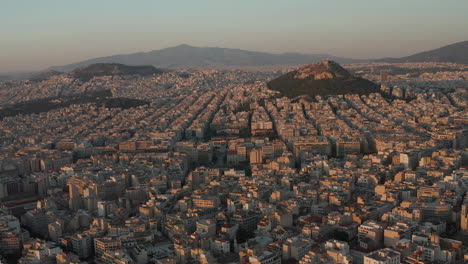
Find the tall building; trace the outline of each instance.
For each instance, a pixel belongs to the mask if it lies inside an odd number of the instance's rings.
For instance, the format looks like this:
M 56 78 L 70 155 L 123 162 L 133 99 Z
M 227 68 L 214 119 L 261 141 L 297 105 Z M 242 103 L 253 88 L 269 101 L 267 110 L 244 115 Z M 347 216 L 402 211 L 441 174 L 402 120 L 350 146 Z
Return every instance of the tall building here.
M 118 239 L 113 238 L 109 237 L 105 237 L 101 238 L 96 238 L 94 239 L 94 243 L 95 255 L 98 257 L 103 256 L 104 252 L 111 251 L 115 251 L 121 248 L 122 245 L 120 240 Z
M 57 243 L 59 242 L 60 237 L 62 237 L 63 223 L 60 221 L 56 221 L 54 222 L 49 224 L 48 227 L 49 236 L 50 240 L 51 240 Z
M 93 253 L 93 249 L 92 238 L 90 235 L 84 234 L 77 234 L 72 237 L 72 249 L 75 254 L 80 258 L 86 258 L 90 257 Z
M 254 212 L 249 211 L 247 212 L 243 211 L 239 211 L 234 213 L 231 219 L 231 223 L 239 225 L 239 229 L 244 231 L 245 232 L 253 232 L 257 227 L 258 222 L 260 221 L 261 217 L 260 215 Z
M 98 216 L 103 217 L 107 217 L 109 214 L 113 213 L 116 208 L 114 202 L 110 201 L 99 201 L 97 202 Z
M 380 80 L 381 82 L 385 82 L 389 81 L 389 71 L 386 69 L 384 69 L 380 71 Z
M 196 222 L 196 229 L 198 234 L 208 237 L 212 237 L 216 235 L 216 222 L 212 220 L 200 220 Z
M 359 226 L 358 231 L 358 240 L 359 244 L 362 248 L 371 249 L 379 248 L 381 246 L 383 238 L 384 231 L 383 226 L 374 221 L 367 221 Z
M 242 263 L 263 264 L 280 264 L 281 262 L 281 255 L 279 252 L 275 252 L 266 250 L 254 250 L 249 248 L 249 249 L 239 252 L 240 262 Z
M 463 204 L 462 207 L 461 213 L 460 226 L 461 230 L 465 232 L 468 231 L 468 204 Z
M 296 158 L 300 157 L 303 152 L 312 152 L 317 153 L 323 155 L 331 155 L 332 151 L 331 144 L 329 140 L 325 137 L 321 136 L 311 136 L 306 139 L 302 138 L 293 142 L 293 152 Z
M 380 250 L 372 252 L 372 253 L 364 257 L 364 264 L 399 264 L 400 262 L 400 253 L 394 250 L 387 248 L 385 248 Z
M 216 208 L 220 205 L 220 201 L 219 197 L 215 196 L 194 196 L 193 200 L 192 198 L 193 204 L 194 206 L 202 208 Z
M 441 222 L 439 221 L 451 222 L 451 214 L 452 208 L 450 205 L 444 204 L 440 204 L 433 203 L 429 204 L 424 204 L 421 208 L 421 216 L 423 221 L 434 222 Z
M 20 224 L 19 220 L 15 217 L 11 215 L 4 215 L 0 214 L 0 254 L 16 254 L 20 252 L 22 247 L 21 246 L 21 231 Z
M 7 197 L 7 196 L 17 194 L 21 192 L 21 183 L 20 178 L 16 176 L 6 175 L 2 175 L 2 177 L 0 177 L 0 199 Z
M 30 229 L 32 233 L 43 237 L 47 237 L 48 233 L 48 225 L 53 221 L 53 217 L 54 217 L 52 213 L 44 209 L 34 209 L 27 212 L 21 217 L 21 221 L 24 225 Z
M 188 182 L 190 182 L 193 187 L 197 187 L 201 184 L 205 184 L 205 182 L 209 179 L 210 175 L 208 170 L 206 168 L 202 167 L 200 167 L 190 173 L 188 177 Z
M 136 262 L 125 252 L 121 250 L 116 250 L 118 251 L 114 251 L 104 252 L 103 254 L 97 261 L 97 263 L 102 264 L 136 264 Z
M 361 153 L 361 142 L 362 140 L 358 138 L 340 138 L 340 139 L 336 141 L 335 150 L 335 152 L 337 157 L 342 157 L 348 154 L 356 154 Z
M 78 256 L 70 252 L 63 252 L 56 255 L 56 260 L 57 264 L 83 264 L 86 262 L 81 262 Z
M 190 248 L 185 245 L 175 244 L 174 246 L 176 258 L 176 263 L 179 264 L 186 263 L 188 259 L 190 256 Z
M 307 254 L 311 248 L 312 247 L 312 243 L 310 239 L 300 238 L 294 237 L 286 240 L 282 247 L 282 256 L 283 260 L 293 259 L 297 261 L 301 260 L 303 256 Z
M 80 184 L 78 184 L 78 180 L 76 181 L 75 182 L 73 178 L 68 182 L 69 192 L 69 208 L 73 210 L 77 210 L 82 208 L 83 207 L 82 202 L 83 204 L 82 199 L 81 194 L 82 196 L 83 191 Z
M 396 245 L 400 240 L 405 238 L 407 239 L 411 238 L 412 231 L 416 228 L 408 224 L 400 222 L 396 224 L 388 227 L 384 230 L 384 246 L 387 247 L 392 247 Z
M 345 264 L 349 264 L 352 263 L 352 258 L 350 254 L 349 245 L 347 242 L 344 242 L 336 240 L 329 240 L 325 243 L 324 247 L 327 252 L 327 256 L 333 259 L 333 263 Z
M 263 163 L 263 152 L 262 148 L 256 148 L 250 152 L 250 163 L 253 164 L 259 164 Z

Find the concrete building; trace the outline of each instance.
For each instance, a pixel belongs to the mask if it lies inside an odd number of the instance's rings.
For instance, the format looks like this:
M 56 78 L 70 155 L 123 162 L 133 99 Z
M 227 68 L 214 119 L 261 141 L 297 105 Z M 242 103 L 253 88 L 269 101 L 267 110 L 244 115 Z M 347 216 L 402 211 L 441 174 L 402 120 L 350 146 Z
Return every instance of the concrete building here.
M 196 232 L 200 235 L 204 237 L 214 237 L 216 234 L 216 222 L 215 222 L 212 220 L 200 220 L 196 222 Z
M 400 253 L 394 250 L 387 248 L 385 248 L 380 250 L 372 252 L 372 253 L 364 257 L 364 264 L 399 264 L 400 262 Z
M 293 259 L 296 261 L 298 261 L 302 259 L 302 257 L 308 253 L 312 246 L 312 241 L 308 239 L 295 237 L 293 238 L 287 239 L 287 241 L 283 244 L 282 249 L 282 259 L 285 260 Z
M 82 234 L 77 234 L 71 237 L 72 244 L 72 249 L 75 254 L 81 259 L 90 257 L 93 253 L 93 240 L 91 236 L 90 235 Z
M 358 242 L 360 246 L 361 247 L 367 249 L 373 249 L 381 247 L 382 243 L 384 230 L 382 226 L 383 225 L 381 225 L 374 221 L 367 221 L 359 226 L 358 231 Z
M 460 222 L 460 227 L 463 232 L 467 232 L 468 230 L 468 204 L 463 204 L 462 206 Z
M 384 233 L 384 246 L 387 247 L 392 247 L 396 245 L 400 240 L 405 238 L 410 240 L 412 232 L 416 228 L 411 228 L 413 227 L 409 224 L 403 223 L 398 223 L 396 224 L 385 228 Z
M 122 245 L 121 240 L 114 238 L 108 237 L 104 237 L 102 238 L 94 238 L 94 245 L 95 255 L 99 257 L 100 256 L 104 254 L 104 252 L 111 251 L 115 251 L 121 248 Z
M 12 215 L 0 214 L 0 254 L 17 254 L 21 251 L 22 233 L 19 220 Z

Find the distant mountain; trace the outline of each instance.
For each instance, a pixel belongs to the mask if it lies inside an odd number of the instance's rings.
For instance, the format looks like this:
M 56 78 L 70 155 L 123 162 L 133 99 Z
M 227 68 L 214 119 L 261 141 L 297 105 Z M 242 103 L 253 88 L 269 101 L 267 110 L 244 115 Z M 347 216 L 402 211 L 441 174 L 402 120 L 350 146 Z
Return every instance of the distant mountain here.
M 42 72 L 3 72 L 5 73 L 0 73 L 0 82 L 13 81 L 18 80 L 22 80 L 29 79 L 41 73 Z
M 333 61 L 326 60 L 316 64 L 310 64 L 285 74 L 271 81 L 267 84 L 269 89 L 279 91 L 284 95 L 291 98 L 303 95 L 307 95 L 314 97 L 318 95 L 323 96 L 331 95 L 356 94 L 366 95 L 371 93 L 380 92 L 379 86 L 371 81 L 358 77 L 352 75 L 337 63 Z
M 84 67 L 78 68 L 67 74 L 68 76 L 85 81 L 92 79 L 94 77 L 102 76 L 125 75 L 139 75 L 144 76 L 148 75 L 159 74 L 163 72 L 163 71 L 152 66 L 130 66 L 122 64 L 114 63 L 97 63 Z
M 464 64 L 468 64 L 468 41 L 463 41 L 432 50 L 423 52 L 408 56 L 400 58 L 386 58 L 378 60 L 377 61 L 389 62 L 393 63 L 414 62 L 447 62 Z
M 195 47 L 184 44 L 174 47 L 151 51 L 122 55 L 117 55 L 92 59 L 68 65 L 53 67 L 50 69 L 61 71 L 70 71 L 78 67 L 82 67 L 98 63 L 117 63 L 129 65 L 151 65 L 163 68 L 211 68 L 234 67 L 257 66 L 286 65 L 301 65 L 312 62 L 317 62 L 326 59 L 332 59 L 341 63 L 360 62 L 364 60 L 359 60 L 336 57 L 325 54 L 311 54 L 289 53 L 277 54 L 236 49 L 207 47 Z
M 51 77 L 63 74 L 63 72 L 56 71 L 52 70 L 48 70 L 46 71 L 40 72 L 28 78 L 31 81 L 37 81 L 37 82 L 49 79 Z
M 1 74 L 3 75 L 0 75 L 0 82 L 7 81 L 11 80 L 11 76 L 5 74 Z

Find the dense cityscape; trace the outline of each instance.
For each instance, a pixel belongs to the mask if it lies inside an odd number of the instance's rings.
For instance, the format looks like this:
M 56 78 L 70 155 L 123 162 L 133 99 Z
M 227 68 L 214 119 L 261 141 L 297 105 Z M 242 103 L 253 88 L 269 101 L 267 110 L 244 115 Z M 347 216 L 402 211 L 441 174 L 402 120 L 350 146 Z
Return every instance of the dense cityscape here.
M 467 65 L 452 63 L 370 63 L 344 64 L 351 73 L 379 84 L 380 93 L 288 97 L 268 87 L 268 82 L 293 68 L 246 70 L 173 70 L 151 75 L 107 75 L 81 79 L 60 73 L 40 80 L 21 80 L 0 82 L 0 101 L 4 104 L 20 104 L 27 101 L 108 90 L 112 97 L 142 100 L 137 106 L 109 105 L 91 102 L 75 103 L 31 113 L 2 113 L 0 124 L 0 263 L 91 263 L 106 264 L 253 263 L 257 264 L 308 263 L 422 264 L 429 263 L 461 264 L 468 262 L 468 158 Z

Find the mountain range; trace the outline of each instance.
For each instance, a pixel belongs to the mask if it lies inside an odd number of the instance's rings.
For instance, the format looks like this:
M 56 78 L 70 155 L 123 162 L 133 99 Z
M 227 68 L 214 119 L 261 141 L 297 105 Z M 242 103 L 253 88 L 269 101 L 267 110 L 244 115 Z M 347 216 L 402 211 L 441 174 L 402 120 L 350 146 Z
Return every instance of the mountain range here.
M 115 63 L 133 66 L 146 65 L 150 65 L 161 68 L 173 69 L 182 68 L 234 68 L 268 66 L 296 66 L 319 62 L 323 60 L 332 60 L 342 64 L 361 62 L 388 62 L 392 63 L 413 62 L 450 62 L 455 63 L 468 64 L 468 41 L 463 41 L 432 50 L 418 53 L 409 56 L 398 58 L 387 58 L 370 60 L 346 58 L 325 54 L 314 54 L 286 53 L 278 54 L 237 49 L 210 47 L 195 47 L 184 44 L 179 46 L 146 52 L 108 56 L 91 59 L 66 65 L 50 67 L 46 72 L 49 74 L 54 74 L 58 72 L 69 72 L 75 69 L 99 63 Z M 22 73 L 8 73 L 0 74 L 0 81 L 4 81 L 14 79 L 27 79 L 33 77 L 43 78 L 45 76 L 39 72 L 24 72 Z
M 213 68 L 236 67 L 287 65 L 295 66 L 313 63 L 325 60 L 332 60 L 342 64 L 360 62 L 448 62 L 468 64 L 468 41 L 453 44 L 436 49 L 419 53 L 401 58 L 389 58 L 369 60 L 357 59 L 338 57 L 327 54 L 314 54 L 286 53 L 278 54 L 237 49 L 210 47 L 195 47 L 184 44 L 179 46 L 146 52 L 110 56 L 91 59 L 71 64 L 61 66 L 51 67 L 50 70 L 63 71 L 67 72 L 76 68 L 98 63 L 118 63 L 128 65 L 152 65 L 157 67 L 173 69 L 178 68 Z
M 250 51 L 237 49 L 210 47 L 195 47 L 184 44 L 178 46 L 147 52 L 142 52 L 122 55 L 118 55 L 96 58 L 76 63 L 49 68 L 53 70 L 68 72 L 76 68 L 98 63 L 118 63 L 128 65 L 152 65 L 161 68 L 175 69 L 180 68 L 214 68 L 237 67 L 264 66 L 279 65 L 302 65 L 327 59 L 335 60 L 341 63 L 346 63 L 361 62 L 362 60 L 337 57 L 325 54 L 311 54 L 289 53 L 276 54 L 263 52 Z
M 432 50 L 418 53 L 409 56 L 398 58 L 388 58 L 377 60 L 378 61 L 394 63 L 413 62 L 448 62 L 464 64 L 468 64 L 468 41 L 463 41 Z

